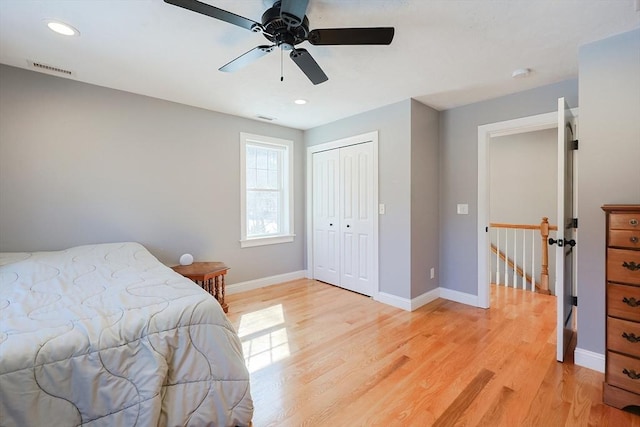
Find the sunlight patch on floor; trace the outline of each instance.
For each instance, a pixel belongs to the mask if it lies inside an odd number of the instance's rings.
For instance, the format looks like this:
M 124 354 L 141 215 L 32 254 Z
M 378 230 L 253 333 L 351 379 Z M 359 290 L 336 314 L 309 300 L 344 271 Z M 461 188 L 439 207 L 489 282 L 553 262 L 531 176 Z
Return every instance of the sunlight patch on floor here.
M 242 343 L 245 360 L 249 372 L 254 372 L 290 356 L 287 330 L 284 326 L 284 315 L 282 305 L 278 304 L 264 309 L 242 315 L 238 332 Z

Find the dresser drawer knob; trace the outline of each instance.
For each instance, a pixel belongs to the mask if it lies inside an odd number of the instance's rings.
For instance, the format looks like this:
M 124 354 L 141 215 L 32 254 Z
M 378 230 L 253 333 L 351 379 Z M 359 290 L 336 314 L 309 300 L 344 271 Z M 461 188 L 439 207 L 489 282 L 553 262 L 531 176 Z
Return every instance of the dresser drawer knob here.
M 627 334 L 626 332 L 623 332 L 622 335 L 623 338 L 632 343 L 636 343 L 640 342 L 640 337 L 636 337 L 634 333 Z
M 634 236 L 633 236 L 631 238 L 630 236 L 630 241 L 635 244 L 636 242 L 637 244 L 639 240 L 638 237 Z
M 634 380 L 640 379 L 640 374 L 638 374 L 634 371 L 636 370 L 629 370 L 625 368 L 622 372 L 630 378 Z
M 631 271 L 639 271 L 640 269 L 640 264 L 638 264 L 632 261 L 630 262 L 624 261 L 622 265 L 622 267 L 627 269 Z
M 637 226 L 639 222 L 638 221 L 638 220 L 634 218 L 635 219 L 631 219 L 629 222 L 630 225 L 635 227 L 636 226 Z
M 632 307 L 636 307 L 640 306 L 640 304 L 635 298 L 631 297 L 632 298 L 623 297 L 622 302 Z

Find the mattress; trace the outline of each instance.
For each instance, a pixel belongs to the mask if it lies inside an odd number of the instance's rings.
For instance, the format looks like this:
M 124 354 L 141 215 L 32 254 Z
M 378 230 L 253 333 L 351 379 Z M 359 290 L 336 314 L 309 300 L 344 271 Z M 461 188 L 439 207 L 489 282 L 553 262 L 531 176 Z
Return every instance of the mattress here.
M 135 242 L 81 246 L 58 252 L 0 253 L 0 426 L 185 426 L 249 426 L 253 411 L 248 372 L 243 359 L 241 342 L 217 301 L 197 285 L 163 265 L 142 245 Z

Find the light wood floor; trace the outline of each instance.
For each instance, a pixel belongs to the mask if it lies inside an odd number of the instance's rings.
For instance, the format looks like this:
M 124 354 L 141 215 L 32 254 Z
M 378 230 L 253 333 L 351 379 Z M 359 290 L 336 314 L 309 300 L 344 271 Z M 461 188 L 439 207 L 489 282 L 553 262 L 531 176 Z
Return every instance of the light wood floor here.
M 257 290 L 228 296 L 229 317 L 241 335 L 251 375 L 251 384 L 255 407 L 254 426 L 563 426 L 640 426 L 640 417 L 602 404 L 603 374 L 574 365 L 572 359 L 563 364 L 555 362 L 555 297 L 493 286 L 490 311 L 439 299 L 413 312 L 408 312 L 376 302 L 369 298 L 312 280 L 300 280 Z

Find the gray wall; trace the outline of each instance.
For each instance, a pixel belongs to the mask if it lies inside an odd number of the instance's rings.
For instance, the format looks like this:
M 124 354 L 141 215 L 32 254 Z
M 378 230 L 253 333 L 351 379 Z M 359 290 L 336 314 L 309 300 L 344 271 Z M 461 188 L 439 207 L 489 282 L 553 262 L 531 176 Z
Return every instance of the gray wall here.
M 477 216 L 478 135 L 477 126 L 507 120 L 556 111 L 558 98 L 564 96 L 571 107 L 578 106 L 578 80 L 569 80 L 518 93 L 441 112 L 440 117 L 440 197 L 439 201 L 440 251 L 440 286 L 465 293 L 477 295 L 477 274 L 478 270 L 477 235 L 478 231 Z M 469 203 L 469 215 L 456 215 L 456 207 L 457 203 Z
M 379 131 L 379 203 L 386 204 L 386 214 L 379 216 L 379 275 L 380 291 L 404 298 L 411 298 L 411 237 L 411 123 L 411 99 L 305 131 L 304 136 L 307 147 L 373 131 Z
M 600 207 L 604 204 L 625 203 L 640 204 L 640 30 L 627 33 L 583 46 L 579 52 L 579 81 L 580 111 L 578 133 L 580 142 L 578 170 L 578 207 L 579 211 L 578 248 L 578 279 L 579 307 L 578 324 L 579 330 L 577 347 L 603 354 L 605 350 L 605 217 Z
M 491 138 L 489 145 L 490 167 L 490 221 L 495 222 L 529 224 L 539 224 L 543 216 L 548 217 L 551 224 L 556 224 L 557 204 L 557 128 Z
M 439 173 L 438 156 L 438 130 L 439 112 L 412 99 L 411 106 L 411 297 L 415 298 L 429 291 L 438 287 L 437 274 L 439 266 L 438 212 L 438 177 Z M 434 280 L 430 278 L 430 268 L 434 268 L 436 273 Z
M 173 266 L 181 253 L 191 252 L 197 260 L 222 260 L 232 267 L 228 276 L 230 284 L 304 269 L 304 149 L 301 131 L 245 119 L 6 66 L 0 64 L 0 251 L 54 250 L 77 245 L 101 242 L 140 241 L 163 262 Z M 293 243 L 240 249 L 239 135 L 241 131 L 288 139 L 295 141 L 295 230 L 297 237 Z

